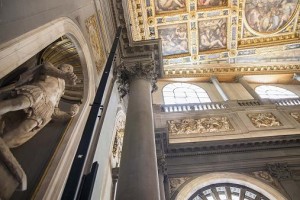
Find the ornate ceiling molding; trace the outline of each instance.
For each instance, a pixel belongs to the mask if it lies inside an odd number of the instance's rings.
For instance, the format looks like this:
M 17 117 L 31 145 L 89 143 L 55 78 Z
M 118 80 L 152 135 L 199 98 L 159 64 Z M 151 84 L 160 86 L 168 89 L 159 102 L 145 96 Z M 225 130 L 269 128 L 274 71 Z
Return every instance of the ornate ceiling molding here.
M 299 2 L 295 0 L 288 3 L 285 1 L 269 1 L 258 6 L 250 0 L 243 0 L 213 1 L 206 3 L 193 0 L 173 1 L 170 5 L 164 1 L 152 0 L 123 0 L 124 4 L 124 8 L 128 14 L 127 20 L 130 21 L 130 38 L 135 41 L 144 40 L 162 39 L 162 52 L 164 55 L 164 66 L 171 66 L 179 64 L 200 64 L 218 60 L 224 62 L 234 62 L 235 58 L 251 55 L 260 55 L 266 51 L 266 47 L 270 52 L 282 52 L 287 50 L 300 48 L 299 40 L 300 36 L 299 32 L 300 28 Z M 257 16 L 253 19 L 248 16 Z M 207 29 L 211 33 L 205 33 Z
M 252 75 L 275 74 L 291 74 L 299 72 L 300 68 L 300 63 L 281 64 L 277 64 L 269 63 L 271 64 L 251 65 L 240 65 L 218 64 L 214 65 L 212 64 L 208 65 L 194 66 L 184 66 L 176 68 L 170 67 L 171 68 L 165 67 L 164 70 L 164 78 L 179 78 L 208 77 L 214 75 L 218 76 L 219 75 Z
M 160 149 L 164 149 L 164 152 L 161 153 L 165 155 L 166 159 L 174 157 L 194 156 L 201 155 L 205 155 L 226 153 L 241 152 L 254 151 L 269 150 L 281 148 L 291 148 L 300 146 L 300 136 L 295 136 L 284 138 L 285 139 L 275 137 L 256 140 L 254 139 L 245 139 L 244 141 L 234 142 L 227 141 L 227 142 L 222 141 L 218 142 L 191 143 L 175 144 L 169 144 L 166 137 L 160 136 L 166 133 L 161 133 L 156 133 L 156 141 L 157 145 L 161 145 Z

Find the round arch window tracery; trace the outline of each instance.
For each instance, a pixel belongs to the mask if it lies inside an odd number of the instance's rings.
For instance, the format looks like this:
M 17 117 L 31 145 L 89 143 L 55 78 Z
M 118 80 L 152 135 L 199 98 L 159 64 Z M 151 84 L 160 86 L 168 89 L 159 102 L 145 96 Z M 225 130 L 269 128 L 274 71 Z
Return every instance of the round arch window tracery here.
M 206 91 L 202 88 L 198 86 L 192 84 L 184 83 L 173 83 L 166 85 L 163 89 L 164 104 L 181 104 L 198 103 L 202 103 L 211 102 L 211 100 Z
M 255 92 L 262 98 L 269 99 L 283 99 L 294 98 L 298 98 L 298 95 L 286 89 L 274 86 L 268 85 L 262 85 L 255 88 Z
M 224 200 L 228 200 L 226 194 L 230 194 L 232 200 L 258 200 L 287 200 L 287 198 L 274 188 L 268 184 L 258 179 L 248 175 L 230 172 L 216 172 L 203 175 L 186 182 L 180 189 L 176 195 L 171 197 L 174 200 Z M 202 193 L 201 196 L 197 194 Z
M 200 189 L 191 196 L 188 200 L 201 200 L 205 199 L 210 200 L 226 200 L 230 199 L 235 200 L 268 200 L 270 199 L 266 197 L 260 193 L 248 187 L 241 185 L 229 183 L 221 183 L 217 184 L 213 184 Z

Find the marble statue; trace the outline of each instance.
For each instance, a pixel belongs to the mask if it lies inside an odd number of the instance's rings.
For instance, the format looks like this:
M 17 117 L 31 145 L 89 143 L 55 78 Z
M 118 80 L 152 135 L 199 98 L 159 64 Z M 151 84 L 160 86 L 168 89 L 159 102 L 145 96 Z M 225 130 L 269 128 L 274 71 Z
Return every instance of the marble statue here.
M 30 83 L 17 87 L 12 92 L 12 98 L 0 101 L 0 135 L 9 148 L 15 148 L 25 143 L 41 130 L 43 127 L 53 119 L 62 120 L 67 120 L 76 115 L 79 111 L 79 107 L 76 103 L 72 105 L 69 112 L 65 112 L 59 109 L 58 106 L 60 99 L 64 92 L 66 82 L 75 86 L 77 77 L 73 72 L 73 67 L 67 64 L 63 64 L 56 68 L 50 62 L 46 62 L 40 66 L 33 79 Z

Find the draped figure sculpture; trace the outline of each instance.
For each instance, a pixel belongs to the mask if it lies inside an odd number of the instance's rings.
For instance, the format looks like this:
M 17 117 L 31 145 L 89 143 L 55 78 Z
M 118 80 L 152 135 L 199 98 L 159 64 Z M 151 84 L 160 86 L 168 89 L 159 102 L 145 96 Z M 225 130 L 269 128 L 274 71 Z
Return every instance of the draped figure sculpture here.
M 65 90 L 65 82 L 75 86 L 77 77 L 73 72 L 73 67 L 68 64 L 63 64 L 56 68 L 50 62 L 46 62 L 38 67 L 38 69 L 30 83 L 16 87 L 12 92 L 12 98 L 0 101 L 0 135 L 9 148 L 14 148 L 23 144 L 33 137 L 37 133 L 47 124 L 53 119 L 64 120 L 70 119 L 78 113 L 80 107 L 76 104 L 72 105 L 69 112 L 62 111 L 58 108 L 59 102 Z

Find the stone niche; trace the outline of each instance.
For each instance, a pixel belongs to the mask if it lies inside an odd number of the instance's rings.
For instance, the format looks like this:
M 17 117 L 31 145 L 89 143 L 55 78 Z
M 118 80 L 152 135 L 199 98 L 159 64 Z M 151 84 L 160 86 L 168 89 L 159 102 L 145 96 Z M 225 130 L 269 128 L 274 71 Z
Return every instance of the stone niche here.
M 25 85 L 35 84 L 36 76 L 42 76 L 38 78 L 47 80 L 46 73 L 41 72 L 41 65 L 46 62 L 52 63 L 56 69 L 63 64 L 68 64 L 73 66 L 73 73 L 77 76 L 76 85 L 71 84 L 65 80 L 64 92 L 59 101 L 57 112 L 64 112 L 60 116 L 62 120 L 53 120 L 54 113 L 51 117 L 51 120 L 44 125 L 43 122 L 30 131 L 38 131 L 36 135 L 20 146 L 8 148 L 8 143 L 4 141 L 5 130 L 8 130 L 9 123 L 13 122 L 16 126 L 26 119 L 30 113 L 25 109 L 18 110 L 13 116 L 10 111 L 0 117 L 0 175 L 1 179 L 0 186 L 0 199 L 30 199 L 34 197 L 48 169 L 48 167 L 56 153 L 72 121 L 72 116 L 70 116 L 77 113 L 83 98 L 84 80 L 80 57 L 74 44 L 68 37 L 63 36 L 38 53 L 0 80 L 0 102 L 7 99 L 16 98 L 10 95 L 15 95 L 15 88 L 21 87 Z M 78 107 L 74 110 L 72 106 L 76 104 Z M 10 114 L 10 121 L 6 120 Z M 49 98 L 46 94 L 43 98 Z M 71 112 L 74 111 L 72 115 Z

